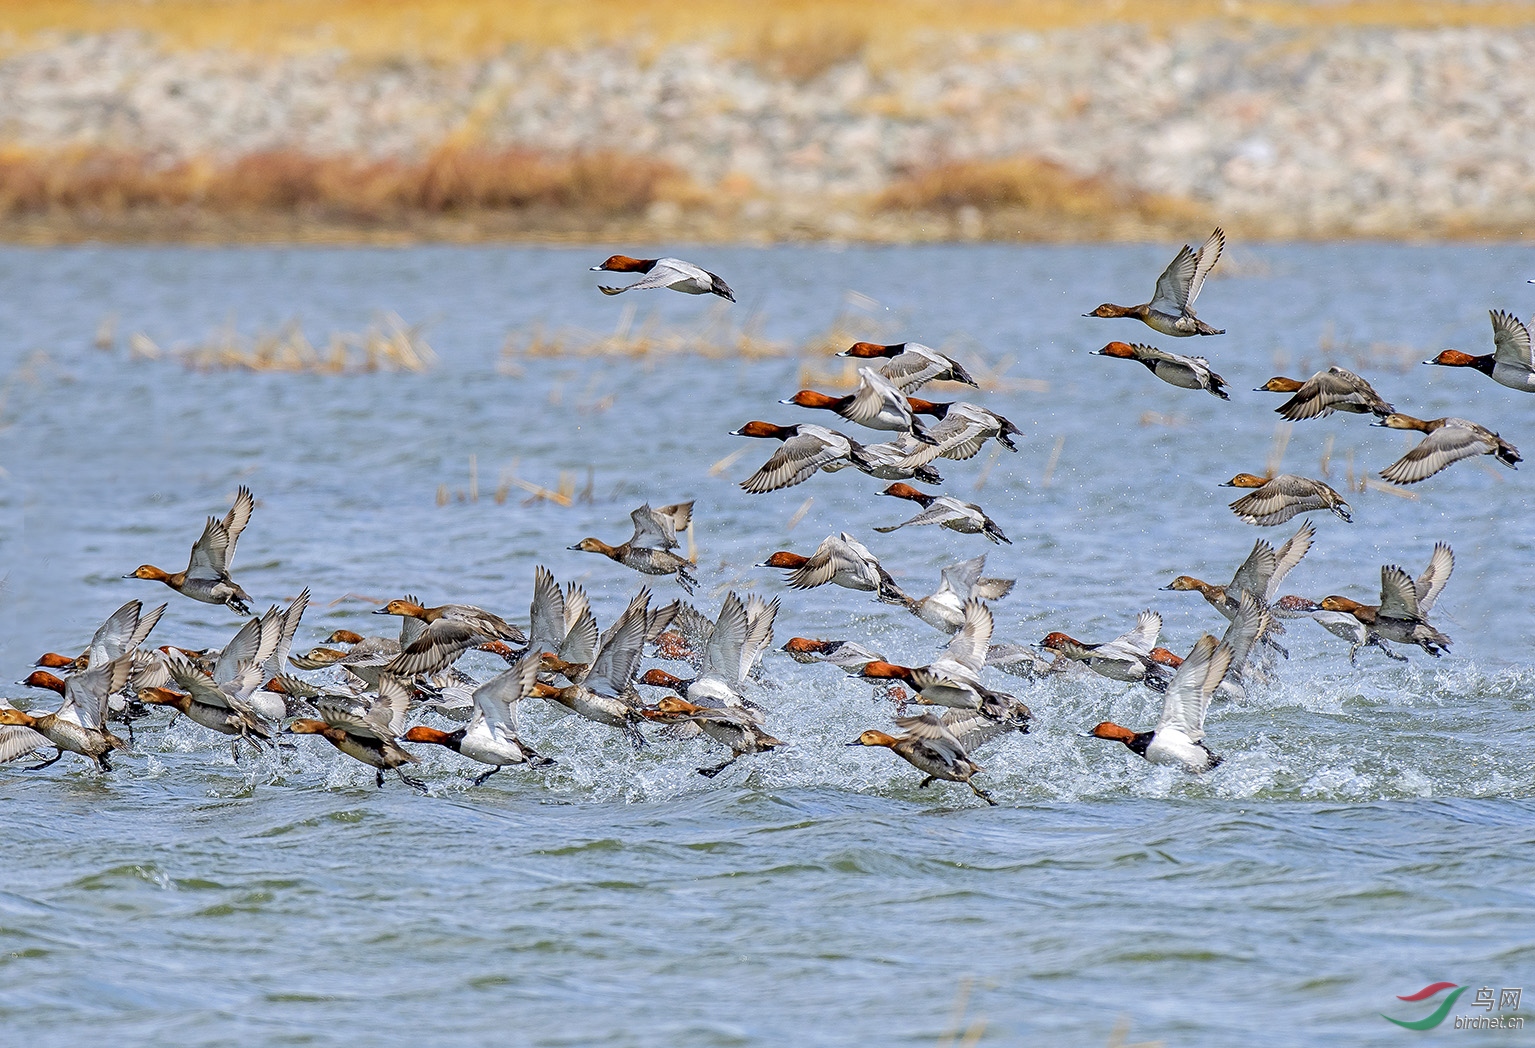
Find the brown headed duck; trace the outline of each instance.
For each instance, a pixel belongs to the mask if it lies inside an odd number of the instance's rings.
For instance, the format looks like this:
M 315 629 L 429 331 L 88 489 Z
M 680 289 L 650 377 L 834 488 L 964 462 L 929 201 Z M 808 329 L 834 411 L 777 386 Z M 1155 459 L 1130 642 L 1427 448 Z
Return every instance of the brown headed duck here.
M 249 521 L 254 507 L 253 495 L 242 485 L 237 492 L 234 505 L 222 520 L 210 517 L 201 536 L 193 545 L 188 567 L 181 572 L 169 573 L 152 565 L 142 565 L 124 577 L 159 581 L 186 596 L 204 603 L 227 605 L 241 615 L 249 614 L 249 602 L 251 598 L 229 575 L 238 539 Z

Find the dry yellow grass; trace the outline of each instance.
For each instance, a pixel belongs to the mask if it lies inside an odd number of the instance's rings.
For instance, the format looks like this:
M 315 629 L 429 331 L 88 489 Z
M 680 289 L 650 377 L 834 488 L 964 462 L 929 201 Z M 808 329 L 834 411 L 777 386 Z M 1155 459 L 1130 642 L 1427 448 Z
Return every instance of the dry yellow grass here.
M 225 48 L 262 53 L 292 53 L 339 47 L 364 60 L 414 55 L 447 61 L 485 54 L 510 46 L 559 47 L 644 40 L 658 46 L 706 39 L 786 67 L 786 75 L 811 75 L 825 60 L 866 51 L 873 57 L 892 57 L 938 33 L 1060 29 L 1112 21 L 1130 21 L 1158 28 L 1198 20 L 1250 21 L 1301 27 L 1352 25 L 1516 25 L 1535 21 L 1530 4 L 1505 0 L 1340 0 L 1334 3 L 1299 3 L 1288 0 L 779 0 L 715 0 L 706 4 L 650 4 L 619 0 L 254 0 L 0 0 L 0 34 L 10 48 L 25 47 L 45 33 L 143 30 L 175 48 Z
M 761 333 L 763 317 L 754 315 L 737 324 L 733 308 L 722 303 L 714 306 L 692 326 L 668 326 L 654 315 L 638 320 L 639 304 L 628 302 L 612 332 L 604 333 L 567 328 L 551 332 L 539 327 L 508 333 L 502 347 L 502 369 L 516 374 L 520 358 L 611 356 L 643 357 L 685 355 L 727 359 L 793 357 L 820 358 L 839 351 L 857 341 L 893 340 L 897 331 L 893 322 L 879 315 L 878 303 L 852 292 L 826 329 L 798 342 L 770 339 Z
M 532 150 L 443 146 L 419 161 L 314 156 L 291 150 L 248 154 L 220 167 L 198 160 L 166 165 L 146 156 L 95 150 L 32 152 L 13 150 L 0 152 L 0 217 L 46 212 L 90 210 L 111 215 L 138 208 L 191 207 L 215 212 L 302 211 L 312 217 L 362 221 L 386 219 L 406 213 L 440 214 L 478 210 L 541 209 L 603 217 L 636 215 L 657 200 L 689 201 L 697 190 L 671 166 L 657 160 L 602 151 L 556 155 Z
M 1147 193 L 1107 177 L 1079 175 L 1049 161 L 1025 156 L 944 163 L 908 173 L 871 197 L 830 200 L 814 219 L 770 207 L 753 211 L 742 207 L 743 194 L 709 193 L 662 159 L 607 151 L 565 153 L 448 144 L 419 159 L 372 159 L 273 150 L 218 163 L 199 158 L 168 164 L 147 155 L 80 148 L 39 152 L 0 147 L 0 240 L 41 245 L 84 242 L 412 244 L 417 243 L 665 241 L 766 243 L 836 239 L 880 243 L 974 241 L 1060 242 L 1172 240 L 1213 219 L 1193 201 Z M 1229 234 L 1254 238 L 1399 237 L 1524 239 L 1526 227 L 1501 212 L 1416 216 L 1412 222 L 1340 219 L 1325 227 L 1295 227 L 1286 214 L 1221 217 Z
M 503 343 L 500 368 L 504 374 L 523 375 L 522 360 L 537 358 L 621 356 L 635 358 L 683 355 L 720 359 L 802 358 L 797 377 L 801 387 L 850 388 L 858 385 L 860 361 L 831 356 L 859 340 L 889 344 L 903 338 L 903 321 L 883 314 L 877 302 L 856 293 L 849 293 L 841 309 L 824 329 L 800 341 L 773 340 L 761 334 L 763 317 L 751 316 L 738 325 L 729 306 L 716 305 L 694 325 L 668 326 L 653 315 L 638 321 L 638 306 L 629 302 L 611 334 L 566 328 L 550 332 L 540 326 L 509 332 Z M 972 340 L 956 336 L 936 345 L 944 352 L 959 355 L 981 389 L 993 392 L 1048 392 L 1048 381 L 1010 375 L 1015 357 L 996 358 Z M 573 405 L 577 412 L 605 411 L 613 405 L 611 396 L 593 403 Z M 959 392 L 967 388 L 951 383 L 935 383 L 933 390 Z M 558 387 L 551 392 L 551 405 L 564 403 Z
M 229 370 L 326 374 L 351 374 L 384 371 L 422 372 L 431 369 L 437 357 L 423 337 L 419 326 L 408 325 L 393 312 L 381 316 L 362 333 L 333 332 L 323 348 L 311 344 L 298 320 L 291 320 L 276 332 L 262 332 L 251 338 L 239 334 L 231 324 L 201 344 L 164 350 L 141 332 L 129 338 L 129 352 L 134 359 L 172 359 L 191 369 L 202 371 Z
M 875 198 L 875 210 L 911 213 L 957 214 L 968 209 L 972 235 L 1005 238 L 1051 239 L 1053 234 L 1072 237 L 1088 236 L 1131 237 L 1203 221 L 1201 210 L 1187 201 L 1155 195 L 1116 183 L 1102 176 L 1081 176 L 1047 160 L 1030 157 L 1000 159 L 953 161 L 910 173 Z

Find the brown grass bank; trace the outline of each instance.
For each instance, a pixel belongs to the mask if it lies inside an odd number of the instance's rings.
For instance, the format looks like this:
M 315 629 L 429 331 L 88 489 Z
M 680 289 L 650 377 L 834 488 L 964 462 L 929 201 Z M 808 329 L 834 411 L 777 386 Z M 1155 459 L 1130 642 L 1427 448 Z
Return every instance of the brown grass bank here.
M 223 165 L 197 160 L 165 163 L 141 154 L 86 150 L 0 153 L 0 221 L 16 228 L 97 230 L 102 235 L 150 233 L 159 225 L 172 240 L 182 231 L 227 225 L 233 228 L 298 228 L 409 229 L 438 218 L 477 214 L 501 214 L 516 227 L 577 227 L 637 215 L 659 200 L 683 204 L 699 196 L 689 182 L 665 162 L 604 151 L 562 155 L 515 149 L 441 148 L 419 161 L 308 155 L 290 150 L 253 153 Z
M 142 154 L 88 150 L 0 152 L 0 240 L 54 244 L 85 241 L 238 242 L 460 242 L 621 237 L 707 241 L 862 240 L 866 241 L 1140 239 L 1180 235 L 1182 227 L 1205 220 L 1196 205 L 1142 192 L 1102 178 L 1086 178 L 1035 158 L 947 163 L 909 173 L 885 191 L 867 198 L 784 202 L 753 198 L 750 193 L 707 193 L 668 164 L 652 158 L 604 152 L 559 155 L 529 150 L 443 147 L 420 161 L 313 156 L 293 151 L 258 152 L 221 165 L 201 160 L 166 163 Z
M 1086 0 L 723 0 L 687 5 L 645 4 L 619 0 L 221 0 L 0 0 L 0 49 L 30 48 L 55 33 L 146 32 L 175 49 L 226 48 L 269 55 L 339 48 L 364 61 L 410 56 L 452 61 L 489 54 L 509 47 L 574 48 L 642 39 L 657 47 L 704 40 L 792 76 L 812 76 L 823 63 L 862 54 L 876 61 L 896 60 L 934 35 L 1066 29 L 1110 22 L 1133 22 L 1153 29 L 1203 20 L 1299 27 L 1521 25 L 1535 20 L 1530 4 L 1511 0 Z

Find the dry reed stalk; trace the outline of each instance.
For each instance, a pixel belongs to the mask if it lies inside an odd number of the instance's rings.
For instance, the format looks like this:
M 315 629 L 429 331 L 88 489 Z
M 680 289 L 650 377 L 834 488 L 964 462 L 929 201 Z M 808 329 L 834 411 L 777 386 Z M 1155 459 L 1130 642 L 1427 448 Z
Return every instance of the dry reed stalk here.
M 358 602 L 371 605 L 376 607 L 386 602 L 390 598 L 366 595 L 348 592 L 324 605 L 328 608 L 333 608 L 348 602 Z
M 1273 477 L 1278 475 L 1293 432 L 1293 423 L 1282 421 L 1277 423 L 1266 462 L 1265 477 Z
M 1361 490 L 1375 490 L 1404 499 L 1415 500 L 1419 497 L 1417 493 L 1400 486 L 1377 479 L 1366 473 L 1361 479 Z
M 974 980 L 968 976 L 962 978 L 956 988 L 954 1001 L 947 1029 L 939 1039 L 937 1048 L 950 1048 L 959 1032 L 960 1025 L 964 1020 L 968 1007 L 968 1002 Z
M 1404 373 L 1411 371 L 1424 358 L 1425 352 L 1422 348 L 1398 343 L 1375 342 L 1364 344 L 1338 339 L 1329 321 L 1318 340 L 1318 353 L 1322 361 L 1329 363 L 1341 363 L 1358 372 L 1389 370 Z M 1307 357 L 1300 361 L 1300 371 L 1318 370 Z
M 812 506 L 815 498 L 812 496 L 806 499 L 796 510 L 790 517 L 786 523 L 786 530 L 792 532 L 808 513 Z
M 857 341 L 891 337 L 894 329 L 865 315 L 865 299 L 851 295 L 827 329 L 799 343 L 771 339 L 762 334 L 763 316 L 753 313 L 737 326 L 727 305 L 714 306 L 692 326 L 665 327 L 655 313 L 638 320 L 638 304 L 628 303 L 609 334 L 567 328 L 550 332 L 540 323 L 521 333 L 508 332 L 501 349 L 502 371 L 516 371 L 519 360 L 530 358 L 619 356 L 638 358 L 657 356 L 688 355 L 712 359 L 761 359 L 819 355 L 840 350 Z M 856 368 L 850 360 L 843 369 L 852 385 L 857 381 Z M 813 373 L 802 367 L 802 378 Z
M 988 481 L 989 477 L 1000 457 L 1002 450 L 1001 445 L 997 445 L 992 448 L 992 453 L 980 471 L 972 489 L 977 492 L 982 491 Z
M 401 372 L 425 372 L 434 365 L 437 357 L 422 335 L 420 325 L 408 325 L 392 311 L 379 316 L 362 334 L 332 333 L 323 352 L 310 342 L 297 319 L 288 321 L 277 332 L 260 332 L 250 339 L 240 334 L 230 321 L 208 341 L 186 348 L 169 351 L 169 356 L 190 369 L 203 371 L 232 370 L 326 374 L 350 374 L 380 371 Z M 167 353 L 145 334 L 137 333 L 128 340 L 132 359 L 158 359 Z
M 511 488 L 515 487 L 528 492 L 530 497 L 524 501 L 522 505 L 531 505 L 541 501 L 548 501 L 568 508 L 575 503 L 575 484 L 573 476 L 567 471 L 561 471 L 555 490 L 521 478 L 517 472 L 520 460 L 514 460 L 512 464 L 501 471 L 495 498 L 496 504 L 503 504 Z M 590 490 L 591 480 L 589 475 L 588 486 Z
M 1126 1040 L 1131 1030 L 1131 1023 L 1128 1018 L 1122 1016 L 1116 1021 L 1107 1044 L 1107 1048 L 1163 1048 L 1163 1041 L 1138 1042 L 1130 1045 Z
M 1041 482 L 1042 488 L 1050 488 L 1053 475 L 1061 456 L 1066 439 L 1065 434 L 1058 436 L 1048 458 Z
M 116 347 L 116 330 L 118 318 L 116 313 L 107 313 L 99 322 L 93 340 L 94 347 L 104 351 L 109 351 Z
M 653 356 L 690 355 L 716 359 L 757 359 L 789 355 L 796 351 L 790 344 L 765 339 L 760 333 L 760 318 L 752 317 L 738 327 L 731 322 L 727 308 L 714 307 L 694 327 L 665 329 L 653 313 L 636 327 L 633 322 L 636 308 L 632 305 L 626 309 L 614 331 L 609 335 L 567 328 L 548 334 L 540 324 L 521 337 L 516 332 L 508 333 L 502 349 L 503 363 L 522 358 L 625 356 L 636 358 Z
M 732 466 L 750 450 L 750 445 L 743 446 L 721 458 L 711 465 L 708 471 L 709 476 L 719 476 Z

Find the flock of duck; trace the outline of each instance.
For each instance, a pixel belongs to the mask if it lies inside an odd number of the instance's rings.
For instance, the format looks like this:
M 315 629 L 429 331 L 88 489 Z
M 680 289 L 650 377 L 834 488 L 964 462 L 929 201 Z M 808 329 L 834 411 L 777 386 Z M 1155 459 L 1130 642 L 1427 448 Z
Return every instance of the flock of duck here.
M 26 711 L 0 699 L 0 763 L 54 749 L 34 771 L 76 752 L 109 772 L 111 753 L 129 748 L 136 723 L 161 706 L 231 740 L 232 753 L 296 744 L 284 736 L 318 735 L 348 756 L 424 791 L 425 784 L 404 770 L 421 760 L 406 744 L 443 746 L 481 767 L 475 786 L 506 767 L 552 765 L 520 733 L 519 708 L 533 698 L 622 733 L 636 747 L 703 736 L 729 750 L 727 760 L 697 770 L 710 778 L 746 756 L 786 745 L 766 728 L 771 711 L 756 699 L 780 601 L 730 592 L 712 615 L 681 599 L 656 607 L 644 586 L 603 631 L 584 590 L 536 567 L 527 630 L 479 606 L 451 603 L 429 606 L 409 594 L 373 612 L 401 620 L 397 635 L 369 636 L 338 629 L 305 653 L 292 650 L 310 594 L 252 617 L 252 598 L 230 574 L 236 548 L 256 505 L 243 486 L 225 517 L 209 517 L 184 569 L 173 573 L 146 563 L 123 577 L 160 582 L 186 598 L 229 608 L 247 620 L 220 650 L 147 645 L 164 610 L 131 599 L 111 614 L 79 655 L 45 653 L 23 685 L 55 692 L 63 700 L 53 712 Z M 1404 661 L 1394 643 L 1440 656 L 1452 643 L 1428 618 L 1454 567 L 1453 551 L 1439 542 L 1420 576 L 1385 564 L 1377 606 L 1332 594 L 1319 601 L 1279 591 L 1317 535 L 1309 519 L 1277 549 L 1260 537 L 1226 586 L 1179 575 L 1163 589 L 1198 593 L 1230 623 L 1221 638 L 1206 634 L 1182 657 L 1158 644 L 1162 617 L 1148 609 L 1123 636 L 1092 644 L 1053 630 L 1036 645 L 994 642 L 991 603 L 1008 596 L 1015 580 L 985 577 L 985 553 L 945 567 L 934 592 L 919 598 L 904 592 L 867 546 L 847 531 L 828 536 L 809 554 L 775 550 L 757 566 L 782 570 L 792 591 L 836 584 L 899 606 L 951 638 L 941 656 L 923 667 L 897 664 L 855 640 L 794 637 L 780 648 L 799 663 L 826 663 L 872 683 L 891 702 L 897 734 L 870 728 L 846 744 L 887 748 L 925 775 L 920 786 L 946 779 L 995 804 L 976 781 L 978 749 L 1009 733 L 1028 732 L 1033 713 L 1019 698 L 982 681 L 988 669 L 1028 681 L 1075 672 L 1144 686 L 1163 695 L 1162 715 L 1150 731 L 1101 722 L 1085 734 L 1121 743 L 1146 760 L 1203 772 L 1221 761 L 1204 742 L 1206 713 L 1214 696 L 1238 702 L 1285 657 L 1285 622 L 1307 617 L 1348 643 L 1351 663 L 1367 647 Z M 861 361 L 858 388 L 844 397 L 803 389 L 779 403 L 826 412 L 890 438 L 867 444 L 822 425 L 749 421 L 734 433 L 781 443 L 739 487 L 758 495 L 850 468 L 890 482 L 882 494 L 918 504 L 920 513 L 874 531 L 930 525 L 1007 544 L 1002 526 L 978 505 L 908 484 L 941 485 L 937 460 L 972 460 L 990 439 L 1015 452 L 1016 425 L 978 403 L 929 401 L 912 395 L 932 381 L 977 386 L 961 363 L 921 344 L 856 343 L 840 354 Z M 1307 379 L 1273 378 L 1260 389 L 1290 395 L 1276 411 L 1288 421 L 1320 418 L 1335 412 L 1374 415 L 1378 426 L 1421 430 L 1425 439 L 1380 475 L 1400 485 L 1420 482 L 1462 458 L 1488 453 L 1513 468 L 1518 449 L 1478 424 L 1459 418 L 1423 420 L 1397 412 L 1359 375 L 1334 366 Z M 571 546 L 656 578 L 672 577 L 690 597 L 698 579 L 678 537 L 691 532 L 693 502 L 633 510 L 633 535 L 616 546 L 590 536 Z M 1086 316 L 1137 319 L 1164 336 L 1223 335 L 1194 314 L 1193 304 L 1225 245 L 1219 229 L 1197 250 L 1185 245 L 1161 275 L 1150 302 L 1132 307 L 1104 304 Z M 1262 477 L 1243 473 L 1227 484 L 1252 490 L 1230 505 L 1241 521 L 1270 527 L 1312 510 L 1353 520 L 1348 503 L 1322 481 L 1289 474 Z M 1494 352 L 1480 357 L 1448 349 L 1426 364 L 1473 368 L 1512 388 L 1535 392 L 1529 330 L 1512 315 L 1494 311 Z M 735 300 L 726 282 L 689 262 L 616 255 L 593 270 L 644 273 L 641 281 L 604 294 L 657 287 Z M 1098 354 L 1139 361 L 1164 382 L 1230 399 L 1207 358 L 1114 341 Z M 471 650 L 504 660 L 507 669 L 478 681 L 457 664 Z M 690 666 L 687 676 L 642 663 L 646 658 Z

